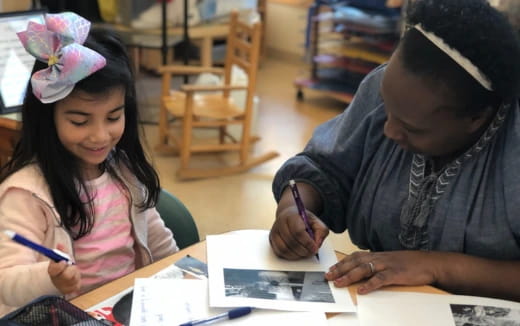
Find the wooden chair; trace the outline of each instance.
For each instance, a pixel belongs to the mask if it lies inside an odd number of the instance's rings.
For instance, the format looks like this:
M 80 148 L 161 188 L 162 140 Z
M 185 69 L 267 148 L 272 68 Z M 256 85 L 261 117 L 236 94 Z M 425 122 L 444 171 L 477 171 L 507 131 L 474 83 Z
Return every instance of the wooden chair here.
M 11 156 L 18 141 L 20 137 L 20 132 L 21 124 L 19 121 L 7 118 L 0 117 L 0 167 L 7 163 Z
M 228 175 L 245 171 L 257 165 L 276 157 L 278 153 L 272 151 L 254 158 L 250 156 L 252 142 L 260 139 L 251 135 L 253 112 L 253 102 L 259 58 L 261 31 L 260 23 L 249 26 L 239 21 L 237 12 L 233 12 L 231 16 L 230 29 L 227 41 L 225 68 L 185 66 L 163 66 L 158 69 L 162 76 L 162 94 L 159 121 L 159 143 L 156 149 L 163 153 L 174 153 L 180 155 L 180 167 L 176 174 L 182 179 L 199 178 Z M 239 152 L 239 159 L 237 164 L 206 168 L 196 168 L 189 165 L 194 153 L 228 152 L 235 151 Z M 181 91 L 174 91 L 170 89 L 172 76 L 209 73 L 223 75 L 224 81 L 223 85 L 181 85 Z M 197 144 L 193 138 L 193 132 L 202 128 L 218 129 L 218 138 L 211 143 Z M 231 70 L 234 65 L 240 67 L 248 75 L 248 86 L 231 85 Z M 234 90 L 245 90 L 246 94 L 245 107 L 241 108 L 234 103 L 229 93 Z M 171 116 L 182 124 L 182 134 L 179 138 L 175 136 L 170 125 Z M 240 125 L 241 137 L 233 137 L 227 128 L 232 125 Z

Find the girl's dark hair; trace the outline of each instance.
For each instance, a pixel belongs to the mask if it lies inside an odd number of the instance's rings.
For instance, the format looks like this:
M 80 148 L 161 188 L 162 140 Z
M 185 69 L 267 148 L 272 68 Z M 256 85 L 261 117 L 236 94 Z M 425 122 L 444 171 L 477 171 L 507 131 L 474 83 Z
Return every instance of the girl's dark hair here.
M 490 106 L 496 107 L 501 102 L 518 96 L 520 92 L 520 40 L 505 16 L 490 6 L 487 0 L 416 0 L 407 13 L 407 30 L 400 43 L 400 57 L 405 68 L 411 72 L 421 77 L 433 87 L 438 87 L 444 90 L 444 95 L 449 96 L 461 114 L 470 115 L 480 112 Z M 423 29 L 436 35 L 471 61 L 491 82 L 493 91 L 488 91 L 458 64 L 412 26 L 421 24 Z
M 62 226 L 76 239 L 86 235 L 94 224 L 92 207 L 81 200 L 79 196 L 78 183 L 85 190 L 85 183 L 81 176 L 77 159 L 63 146 L 58 137 L 54 120 L 54 103 L 44 105 L 33 95 L 30 83 L 29 84 L 22 109 L 22 125 L 21 138 L 15 149 L 12 159 L 2 170 L 0 181 L 34 161 L 38 164 L 48 185 L 55 207 L 61 218 Z M 96 95 L 105 95 L 117 88 L 123 88 L 125 92 L 125 127 L 123 135 L 109 157 L 116 164 L 103 163 L 103 168 L 114 177 L 118 178 L 113 166 L 126 166 L 144 186 L 146 197 L 142 203 L 131 203 L 143 209 L 155 206 L 160 190 L 159 177 L 145 155 L 139 136 L 138 115 L 135 86 L 129 58 L 124 45 L 113 31 L 93 28 L 84 44 L 104 56 L 107 62 L 106 66 L 76 84 L 74 90 Z M 45 63 L 36 61 L 33 72 L 48 67 Z

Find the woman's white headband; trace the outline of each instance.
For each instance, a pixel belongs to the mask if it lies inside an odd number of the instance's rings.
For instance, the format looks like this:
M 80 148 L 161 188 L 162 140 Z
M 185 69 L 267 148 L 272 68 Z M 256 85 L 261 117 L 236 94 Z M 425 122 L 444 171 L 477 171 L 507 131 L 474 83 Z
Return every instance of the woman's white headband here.
M 465 57 L 457 50 L 451 47 L 442 39 L 436 35 L 430 32 L 425 31 L 420 24 L 418 24 L 412 27 L 421 33 L 434 44 L 456 62 L 465 70 L 486 89 L 490 91 L 494 90 L 492 88 L 491 81 L 482 72 L 479 68 L 472 63 L 469 59 Z

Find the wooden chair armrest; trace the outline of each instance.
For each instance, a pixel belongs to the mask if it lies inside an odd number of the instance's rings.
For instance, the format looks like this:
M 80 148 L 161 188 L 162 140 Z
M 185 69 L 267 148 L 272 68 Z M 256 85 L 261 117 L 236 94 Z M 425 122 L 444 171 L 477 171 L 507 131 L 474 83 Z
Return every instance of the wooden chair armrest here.
M 247 86 L 233 85 L 181 85 L 181 90 L 188 93 L 190 92 L 205 91 L 221 91 L 240 90 L 247 90 L 248 88 Z
M 212 67 L 192 66 L 169 65 L 168 65 L 166 66 L 158 66 L 158 72 L 161 73 L 184 74 L 197 74 L 206 73 L 223 74 L 225 69 L 221 68 Z
M 17 130 L 21 129 L 21 122 L 13 119 L 0 117 L 0 128 L 4 128 L 13 130 Z

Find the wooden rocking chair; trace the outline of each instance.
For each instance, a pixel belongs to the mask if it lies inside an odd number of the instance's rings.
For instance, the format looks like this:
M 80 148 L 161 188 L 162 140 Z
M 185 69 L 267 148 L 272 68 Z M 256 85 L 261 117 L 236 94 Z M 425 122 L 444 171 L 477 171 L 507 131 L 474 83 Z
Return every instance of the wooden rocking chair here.
M 230 29 L 227 41 L 225 68 L 185 66 L 163 66 L 158 69 L 162 76 L 162 94 L 159 121 L 159 143 L 156 148 L 158 152 L 180 154 L 180 167 L 176 175 L 181 179 L 189 179 L 228 175 L 242 172 L 278 156 L 277 152 L 272 151 L 257 157 L 250 157 L 252 143 L 260 138 L 251 136 L 253 112 L 253 102 L 259 58 L 261 34 L 260 23 L 249 26 L 239 21 L 237 12 L 233 12 L 231 16 Z M 240 152 L 237 164 L 206 168 L 197 168 L 189 166 L 193 153 L 223 152 L 234 151 Z M 224 75 L 224 85 L 181 85 L 181 91 L 174 91 L 170 89 L 172 75 L 198 74 L 210 73 Z M 208 144 L 196 144 L 193 140 L 193 130 L 201 128 L 209 128 L 218 129 L 218 139 Z M 231 72 L 234 65 L 242 69 L 248 75 L 248 86 L 231 85 Z M 229 93 L 234 90 L 245 90 L 246 94 L 245 107 L 241 108 L 234 103 Z M 172 116 L 177 120 L 182 122 L 182 137 L 175 137 L 171 129 L 170 121 Z M 228 131 L 227 127 L 233 125 L 241 125 L 241 137 L 237 140 Z M 200 92 L 212 92 L 205 94 Z

